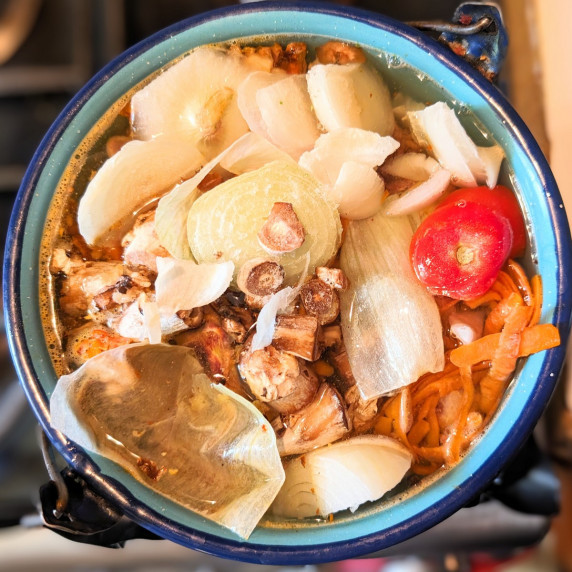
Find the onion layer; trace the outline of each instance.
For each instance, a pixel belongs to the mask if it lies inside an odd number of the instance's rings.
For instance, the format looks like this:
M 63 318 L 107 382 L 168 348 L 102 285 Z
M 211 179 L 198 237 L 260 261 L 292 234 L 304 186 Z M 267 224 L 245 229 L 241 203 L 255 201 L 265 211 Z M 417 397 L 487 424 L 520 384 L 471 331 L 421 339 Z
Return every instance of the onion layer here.
M 131 103 L 133 130 L 138 139 L 148 139 L 163 134 L 175 135 L 196 145 L 207 158 L 213 157 L 249 130 L 238 108 L 236 90 L 241 82 L 252 70 L 246 58 L 235 52 L 209 46 L 198 48 L 169 68 L 133 96 Z
M 498 145 L 491 148 L 480 148 L 474 143 L 466 132 L 454 111 L 443 102 L 438 102 L 420 111 L 408 113 L 413 133 L 419 143 L 431 149 L 434 155 L 444 168 L 450 171 L 453 184 L 463 187 L 472 187 L 478 184 L 486 184 L 492 188 L 496 181 L 504 153 Z
M 423 373 L 441 371 L 444 366 L 444 353 L 440 315 L 434 299 L 414 276 L 409 259 L 409 246 L 413 234 L 412 225 L 407 217 L 385 217 L 379 213 L 372 218 L 348 223 L 340 257 L 340 265 L 350 281 L 350 288 L 340 293 L 342 331 L 351 367 L 361 395 L 366 401 L 409 384 L 418 379 Z
M 327 64 L 316 64 L 307 72 L 308 90 L 318 119 L 327 131 L 333 131 L 340 128 L 355 127 L 376 132 L 383 136 L 392 134 L 394 126 L 394 119 L 389 91 L 383 80 L 376 70 L 369 63 L 356 63 L 347 65 Z
M 79 203 L 78 214 L 79 231 L 88 244 L 112 245 L 117 243 L 132 223 L 133 213 L 141 208 L 149 201 L 157 197 L 194 172 L 204 163 L 204 157 L 192 145 L 179 139 L 168 137 L 159 137 L 148 141 L 132 141 L 127 143 L 112 157 L 108 159 L 90 182 Z
M 158 274 L 155 283 L 156 298 L 161 314 L 169 316 L 180 310 L 189 310 L 206 305 L 214 301 L 224 293 L 230 284 L 234 270 L 234 264 L 230 261 L 217 264 L 197 264 L 193 261 L 158 257 L 157 262 Z
M 380 165 L 399 147 L 399 143 L 390 137 L 382 137 L 377 133 L 357 128 L 344 128 L 322 135 L 317 141 L 313 150 L 305 153 L 300 157 L 299 164 L 312 173 L 321 182 L 331 198 L 337 205 L 341 215 L 349 219 L 358 219 L 371 216 L 379 210 L 384 189 L 383 182 L 373 168 Z
M 324 516 L 348 509 L 353 512 L 363 503 L 377 500 L 399 483 L 411 466 L 412 458 L 410 452 L 398 442 L 390 438 L 382 436 L 365 435 L 356 437 L 314 450 L 287 463 L 285 467 L 286 479 L 271 508 L 272 513 L 277 516 L 288 518 L 299 518 Z
M 307 89 L 306 75 L 291 75 L 278 82 L 260 89 L 256 93 L 256 103 L 264 125 L 264 129 L 271 142 L 297 160 L 302 153 L 312 148 L 316 140 L 320 135 L 318 124 Z
M 193 205 L 189 213 L 187 232 L 192 252 L 198 262 L 212 262 L 233 261 L 237 270 L 249 260 L 269 257 L 256 236 L 276 202 L 290 203 L 305 231 L 305 242 L 294 251 L 280 255 L 279 260 L 285 272 L 285 285 L 294 285 L 303 273 L 307 263 L 306 254 L 310 255 L 309 272 L 313 273 L 316 266 L 325 265 L 337 251 L 341 237 L 341 223 L 335 205 L 322 194 L 318 181 L 310 174 L 296 165 L 282 162 L 273 162 L 257 170 L 240 175 L 221 184 L 201 196 Z

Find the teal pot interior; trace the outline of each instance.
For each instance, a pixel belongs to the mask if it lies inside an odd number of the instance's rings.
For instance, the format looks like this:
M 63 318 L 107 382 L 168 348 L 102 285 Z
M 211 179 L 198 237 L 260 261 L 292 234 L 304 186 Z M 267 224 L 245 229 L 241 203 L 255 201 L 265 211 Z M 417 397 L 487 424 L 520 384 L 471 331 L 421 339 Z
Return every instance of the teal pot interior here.
M 25 177 L 13 211 L 4 264 L 4 293 L 11 350 L 21 381 L 34 412 L 52 442 L 70 464 L 99 492 L 120 508 L 131 519 L 159 535 L 192 548 L 233 559 L 270 564 L 293 564 L 339 560 L 372 553 L 418 534 L 460 509 L 490 482 L 531 431 L 546 406 L 563 364 L 570 319 L 570 235 L 562 200 L 547 163 L 527 128 L 497 89 L 449 51 L 421 33 L 391 19 L 361 11 L 319 4 L 288 2 L 262 2 L 212 12 L 184 21 L 146 40 L 120 56 L 88 83 L 58 118 L 40 146 Z M 151 491 L 108 460 L 80 449 L 50 428 L 49 399 L 57 380 L 44 335 L 39 298 L 41 241 L 45 220 L 62 174 L 84 139 L 108 108 L 154 71 L 189 50 L 201 44 L 269 35 L 300 39 L 314 47 L 333 37 L 361 46 L 369 52 L 391 86 L 424 101 L 446 101 L 460 112 L 473 137 L 481 140 L 490 136 L 502 146 L 507 156 L 500 179 L 514 187 L 528 220 L 531 242 L 528 263 L 531 270 L 542 275 L 544 287 L 543 321 L 558 325 L 563 340 L 560 347 L 529 357 L 520 369 L 499 410 L 486 431 L 458 465 L 410 491 L 360 508 L 357 512 L 337 515 L 333 522 L 310 522 L 294 526 L 277 523 L 258 527 L 246 541 Z

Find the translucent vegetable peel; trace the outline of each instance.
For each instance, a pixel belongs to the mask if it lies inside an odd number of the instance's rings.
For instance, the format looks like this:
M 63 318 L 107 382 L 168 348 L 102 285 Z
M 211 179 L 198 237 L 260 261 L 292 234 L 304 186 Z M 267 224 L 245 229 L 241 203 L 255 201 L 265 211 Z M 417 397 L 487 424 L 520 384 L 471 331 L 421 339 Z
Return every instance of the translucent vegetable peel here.
M 234 272 L 234 265 L 231 261 L 218 263 L 197 264 L 193 261 L 170 258 L 157 257 L 158 274 L 155 284 L 156 296 L 159 307 L 160 313 L 167 316 L 175 314 L 178 310 L 191 310 L 211 303 L 224 293 L 229 286 Z
M 52 426 L 80 446 L 110 458 L 143 484 L 206 518 L 230 529 L 243 538 L 247 538 L 271 503 L 284 481 L 284 473 L 276 445 L 274 433 L 261 413 L 250 403 L 219 384 L 211 383 L 191 350 L 180 346 L 133 344 L 108 351 L 93 358 L 72 374 L 61 377 L 52 395 L 50 404 Z
M 444 353 L 440 315 L 434 299 L 414 276 L 409 259 L 409 246 L 414 232 L 409 217 L 386 217 L 379 213 L 370 219 L 349 222 L 340 256 L 340 266 L 349 279 L 350 287 L 341 293 L 341 323 L 345 345 L 354 377 L 362 397 L 367 400 L 415 382 L 423 373 L 441 371 L 444 366 Z

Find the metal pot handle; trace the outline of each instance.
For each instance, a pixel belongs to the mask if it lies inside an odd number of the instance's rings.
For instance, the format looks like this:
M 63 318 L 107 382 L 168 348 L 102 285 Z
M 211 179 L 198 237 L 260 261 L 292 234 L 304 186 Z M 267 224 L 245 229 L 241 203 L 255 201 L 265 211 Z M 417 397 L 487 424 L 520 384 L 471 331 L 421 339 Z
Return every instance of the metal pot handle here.
M 453 16 L 452 22 L 436 21 L 417 21 L 407 22 L 411 26 L 434 35 L 439 34 L 438 40 L 446 45 L 456 54 L 469 63 L 490 81 L 495 81 L 499 73 L 506 56 L 508 44 L 508 36 L 504 25 L 500 7 L 495 2 L 464 2 L 458 6 Z

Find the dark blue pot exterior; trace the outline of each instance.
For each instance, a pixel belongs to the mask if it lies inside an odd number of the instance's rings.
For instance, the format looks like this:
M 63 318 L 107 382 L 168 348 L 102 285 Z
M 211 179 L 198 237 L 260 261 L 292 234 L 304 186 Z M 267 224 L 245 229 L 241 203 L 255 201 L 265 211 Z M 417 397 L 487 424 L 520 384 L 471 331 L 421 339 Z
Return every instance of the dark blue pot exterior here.
M 402 23 L 357 9 L 342 8 L 320 3 L 282 2 L 261 2 L 209 12 L 179 23 L 155 35 L 124 53 L 93 78 L 75 97 L 52 126 L 37 151 L 23 181 L 13 211 L 4 260 L 4 300 L 11 351 L 22 384 L 33 409 L 47 435 L 68 462 L 100 493 L 120 508 L 130 518 L 159 535 L 192 548 L 226 558 L 255 563 L 296 565 L 347 559 L 379 551 L 426 530 L 461 508 L 491 481 L 527 437 L 546 406 L 563 365 L 571 313 L 569 276 L 572 267 L 570 231 L 559 191 L 545 159 L 525 125 L 497 89 L 442 46 Z M 51 196 L 43 196 L 38 185 L 50 174 L 57 182 L 64 166 L 61 160 L 51 174 L 52 157 L 92 99 L 104 98 L 109 105 L 137 82 L 122 86 L 132 64 L 135 70 L 144 70 L 143 59 L 149 58 L 152 70 L 164 63 L 152 50 L 165 41 L 178 53 L 165 54 L 168 60 L 198 44 L 277 31 L 286 34 L 309 34 L 337 36 L 368 46 L 379 36 L 410 47 L 412 53 L 422 52 L 450 75 L 446 88 L 458 82 L 460 91 L 487 103 L 486 111 L 504 130 L 505 144 L 514 147 L 517 172 L 536 179 L 536 191 L 523 190 L 524 200 L 537 230 L 547 224 L 547 238 L 536 237 L 539 260 L 548 252 L 547 272 L 554 302 L 547 319 L 559 327 L 563 341 L 560 347 L 530 358 L 520 375 L 535 387 L 525 393 L 513 391 L 491 428 L 464 461 L 419 494 L 390 509 L 391 517 L 374 512 L 332 526 L 255 532 L 249 541 L 242 541 L 215 526 L 190 521 L 172 506 L 166 517 L 161 511 L 162 501 L 134 484 L 128 485 L 105 465 L 105 460 L 85 453 L 50 427 L 49 394 L 56 380 L 45 348 L 37 304 L 39 241 Z M 194 34 L 196 44 L 180 46 L 177 39 Z M 71 154 L 77 143 L 72 139 L 60 155 Z M 108 83 L 112 86 L 102 95 L 98 94 Z M 331 22 L 340 23 L 340 27 L 331 29 Z M 398 54 L 407 59 L 409 52 Z

